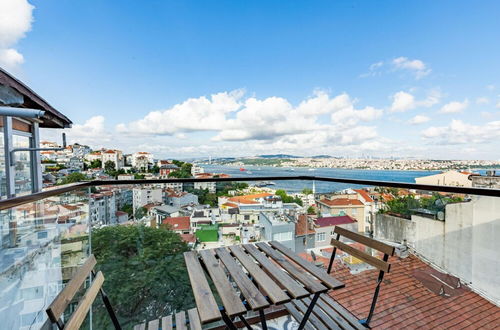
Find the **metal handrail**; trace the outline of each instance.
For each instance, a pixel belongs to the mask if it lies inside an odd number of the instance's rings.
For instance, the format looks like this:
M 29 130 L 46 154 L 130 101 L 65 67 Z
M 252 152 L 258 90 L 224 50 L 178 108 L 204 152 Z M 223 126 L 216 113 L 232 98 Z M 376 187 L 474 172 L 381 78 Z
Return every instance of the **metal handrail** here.
M 206 182 L 233 182 L 266 181 L 313 181 L 343 183 L 353 184 L 365 186 L 373 186 L 402 188 L 418 190 L 442 192 L 495 197 L 500 197 L 500 189 L 464 187 L 446 186 L 416 184 L 392 181 L 363 180 L 355 179 L 326 177 L 310 176 L 262 176 L 260 177 L 246 177 L 202 178 L 198 179 L 194 178 L 149 179 L 127 180 L 97 180 L 78 183 L 63 186 L 28 195 L 10 198 L 0 201 L 0 210 L 4 210 L 10 208 L 27 203 L 34 202 L 45 198 L 80 189 L 87 187 L 93 187 L 111 185 L 141 185 L 165 183 L 183 183 Z

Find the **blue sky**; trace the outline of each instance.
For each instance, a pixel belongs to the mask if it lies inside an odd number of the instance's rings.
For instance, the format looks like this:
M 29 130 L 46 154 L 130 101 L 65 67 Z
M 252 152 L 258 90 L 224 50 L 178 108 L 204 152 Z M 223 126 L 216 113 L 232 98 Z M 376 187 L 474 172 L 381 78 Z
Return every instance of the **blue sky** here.
M 123 149 L 127 152 L 147 149 L 159 157 L 228 156 L 282 152 L 305 155 L 320 154 L 342 155 L 407 156 L 427 158 L 467 158 L 500 159 L 500 24 L 498 17 L 500 1 L 430 1 L 253 1 L 44 1 L 5 0 L 3 12 L 16 19 L 17 28 L 0 23 L 0 65 L 18 76 L 76 124 L 67 133 L 70 141 Z M 60 133 L 45 132 L 48 139 Z

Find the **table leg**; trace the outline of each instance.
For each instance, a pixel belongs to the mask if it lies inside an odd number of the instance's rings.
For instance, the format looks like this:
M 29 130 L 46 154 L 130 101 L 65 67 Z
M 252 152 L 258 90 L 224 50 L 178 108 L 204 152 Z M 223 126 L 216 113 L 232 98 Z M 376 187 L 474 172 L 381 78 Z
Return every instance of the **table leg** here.
M 266 330 L 268 329 L 267 326 L 264 310 L 262 309 L 260 309 L 259 312 L 262 328 L 262 330 Z
M 319 297 L 320 293 L 315 293 L 308 308 L 307 309 L 301 322 L 298 328 L 298 330 L 302 330 L 304 328 L 307 321 L 317 301 Z
M 221 313 L 223 320 L 225 323 L 228 329 L 233 330 L 237 330 L 237 329 L 233 322 L 228 316 L 225 311 L 226 310 L 222 310 Z
M 243 315 L 241 315 L 239 316 L 241 320 L 248 330 L 252 330 L 252 327 L 251 326 L 247 321 Z

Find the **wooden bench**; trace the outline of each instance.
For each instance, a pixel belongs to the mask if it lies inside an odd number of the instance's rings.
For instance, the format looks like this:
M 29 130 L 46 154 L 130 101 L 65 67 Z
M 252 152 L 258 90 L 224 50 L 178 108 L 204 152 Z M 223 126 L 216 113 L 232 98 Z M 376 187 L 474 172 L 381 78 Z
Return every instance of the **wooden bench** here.
M 96 262 L 95 255 L 90 255 L 86 261 L 76 272 L 72 278 L 49 306 L 46 311 L 51 323 L 56 324 L 59 329 L 79 329 L 81 325 L 84 321 L 92 304 L 99 293 L 100 293 L 105 306 L 116 329 L 121 329 L 115 314 L 112 308 L 109 300 L 102 288 L 104 277 L 101 271 L 95 274 L 94 269 Z M 91 273 L 93 274 L 93 279 L 91 284 L 87 289 L 81 298 L 75 310 L 70 317 L 67 322 L 63 322 L 61 318 L 66 308 L 71 302 L 78 291 L 88 278 Z
M 175 315 L 170 315 L 157 319 L 150 321 L 146 324 L 147 323 L 138 324 L 134 326 L 134 330 L 159 330 L 161 325 L 161 330 L 170 330 L 174 329 L 185 330 L 200 330 L 202 329 L 200 320 L 197 308 L 193 308 L 187 311 L 188 316 L 186 319 L 186 312 L 184 311 L 177 312 Z
M 395 248 L 391 246 L 381 242 L 337 226 L 333 229 L 336 237 L 330 241 L 334 248 L 330 260 L 327 272 L 330 273 L 337 250 L 337 248 L 348 254 L 369 264 L 379 270 L 379 274 L 368 317 L 364 320 L 359 320 L 352 314 L 327 294 L 323 293 L 318 300 L 306 325 L 307 329 L 366 329 L 373 315 L 381 284 L 385 273 L 390 271 L 390 264 L 387 262 L 389 257 L 393 255 Z M 295 320 L 301 320 L 307 308 L 311 302 L 311 298 L 304 298 L 300 300 L 295 300 L 284 305 Z M 341 236 L 383 253 L 383 259 L 377 258 L 340 241 Z

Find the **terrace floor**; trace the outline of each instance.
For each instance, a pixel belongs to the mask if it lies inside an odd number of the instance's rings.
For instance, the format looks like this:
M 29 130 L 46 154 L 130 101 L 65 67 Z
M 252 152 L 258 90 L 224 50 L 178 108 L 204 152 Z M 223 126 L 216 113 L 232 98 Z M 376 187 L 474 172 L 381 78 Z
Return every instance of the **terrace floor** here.
M 443 285 L 439 280 L 431 281 L 433 279 L 446 277 L 411 253 L 407 258 L 392 257 L 388 260 L 392 263 L 391 270 L 384 278 L 375 312 L 370 325 L 375 329 L 412 329 L 419 328 L 442 329 L 456 328 L 465 329 L 500 329 L 500 308 L 463 285 L 457 289 L 452 289 L 444 283 L 446 297 L 437 293 Z M 352 275 L 346 266 L 337 261 L 332 272 L 336 278 L 344 282 L 347 287 L 330 292 L 331 296 L 360 319 L 364 319 L 368 314 L 376 282 L 378 271 L 374 270 L 368 270 Z M 328 259 L 323 257 L 317 257 L 327 268 Z M 310 256 L 303 253 L 302 257 L 311 260 Z M 435 287 L 438 282 L 440 287 Z

